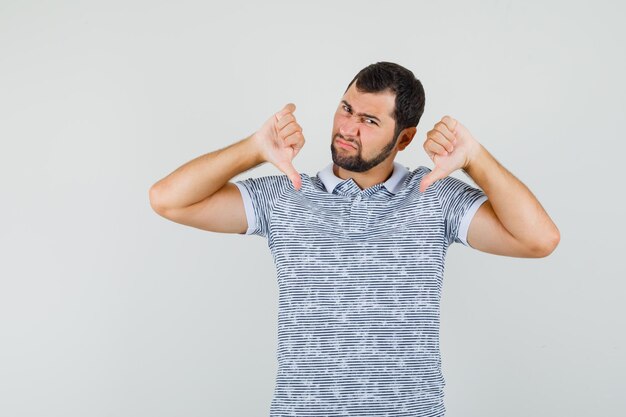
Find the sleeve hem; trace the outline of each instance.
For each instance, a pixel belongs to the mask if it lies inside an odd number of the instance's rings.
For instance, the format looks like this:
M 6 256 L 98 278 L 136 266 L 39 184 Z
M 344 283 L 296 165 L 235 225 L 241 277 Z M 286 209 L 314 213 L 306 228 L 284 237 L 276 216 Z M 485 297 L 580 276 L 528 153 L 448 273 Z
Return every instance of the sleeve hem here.
M 236 180 L 235 184 L 239 189 L 244 203 L 244 207 L 247 221 L 248 225 L 248 229 L 242 234 L 249 235 L 256 229 L 256 222 L 252 200 L 246 186 Z
M 482 203 L 488 199 L 487 195 L 483 195 L 476 200 L 474 202 L 469 208 L 464 215 L 461 221 L 459 226 L 458 237 L 463 245 L 471 247 L 467 241 L 467 235 L 470 223 L 476 212 L 479 208 Z

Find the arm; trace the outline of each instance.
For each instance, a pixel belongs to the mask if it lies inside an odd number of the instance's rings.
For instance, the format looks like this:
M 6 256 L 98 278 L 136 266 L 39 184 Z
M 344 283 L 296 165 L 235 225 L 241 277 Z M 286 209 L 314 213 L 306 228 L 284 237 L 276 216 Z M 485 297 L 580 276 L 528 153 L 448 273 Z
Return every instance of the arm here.
M 257 132 L 229 146 L 193 159 L 153 185 L 149 192 L 150 203 L 154 211 L 172 221 L 205 230 L 226 233 L 244 233 L 248 228 L 244 199 L 239 188 L 229 180 L 239 174 L 267 161 L 273 164 L 290 178 L 297 190 L 301 185 L 301 177 L 290 162 L 304 144 L 302 129 L 293 116 L 295 105 L 289 102 L 283 109 L 271 116 Z
M 152 186 L 149 193 L 150 203 L 155 212 L 172 221 L 205 230 L 219 232 L 242 233 L 247 229 L 247 224 L 242 197 L 236 185 L 228 181 L 239 174 L 255 167 L 264 162 L 253 137 L 250 136 L 226 147 L 198 157 L 186 163 Z
M 422 181 L 420 188 L 422 192 L 435 181 L 445 177 L 460 167 L 481 187 L 488 198 L 479 208 L 471 220 L 467 234 L 467 241 L 471 247 L 489 253 L 517 257 L 546 257 L 553 251 L 560 241 L 559 231 L 539 202 L 527 187 L 502 166 L 471 134 L 461 123 L 449 116 L 444 116 L 427 135 L 424 147 L 435 163 L 435 167 Z
M 488 200 L 477 211 L 468 229 L 468 242 L 473 247 L 482 251 L 510 256 L 531 257 L 544 257 L 553 252 L 560 240 L 560 232 L 540 203 L 529 189 L 496 160 L 482 145 L 478 144 L 467 165 L 464 170 L 488 196 Z

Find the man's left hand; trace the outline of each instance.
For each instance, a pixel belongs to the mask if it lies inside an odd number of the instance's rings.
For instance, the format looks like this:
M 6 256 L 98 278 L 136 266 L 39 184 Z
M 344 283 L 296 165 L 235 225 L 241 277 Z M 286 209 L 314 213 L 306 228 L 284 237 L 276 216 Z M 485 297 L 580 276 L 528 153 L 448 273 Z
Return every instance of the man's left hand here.
M 462 124 L 452 117 L 446 115 L 435 125 L 433 129 L 427 132 L 427 138 L 423 145 L 426 152 L 433 161 L 435 165 L 431 172 L 424 176 L 420 184 L 420 192 L 424 192 L 431 184 L 440 179 L 444 178 L 457 169 L 464 169 L 468 167 L 478 150 L 480 145 L 466 128 Z

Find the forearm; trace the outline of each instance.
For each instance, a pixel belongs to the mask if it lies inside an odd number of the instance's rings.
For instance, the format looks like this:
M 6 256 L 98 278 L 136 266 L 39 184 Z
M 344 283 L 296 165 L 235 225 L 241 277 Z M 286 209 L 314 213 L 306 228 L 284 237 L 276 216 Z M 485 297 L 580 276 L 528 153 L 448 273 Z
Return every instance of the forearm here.
M 253 141 L 253 134 L 226 147 L 195 158 L 178 168 L 170 174 L 153 185 L 150 190 L 150 199 L 152 206 L 162 209 L 187 207 L 205 199 L 220 189 L 230 180 L 237 175 L 250 169 L 264 162 L 257 146 Z
M 504 227 L 519 241 L 531 247 L 546 247 L 559 240 L 559 231 L 539 202 L 529 189 L 494 158 L 482 145 L 478 144 L 475 152 L 464 170 L 487 195 L 496 215 Z

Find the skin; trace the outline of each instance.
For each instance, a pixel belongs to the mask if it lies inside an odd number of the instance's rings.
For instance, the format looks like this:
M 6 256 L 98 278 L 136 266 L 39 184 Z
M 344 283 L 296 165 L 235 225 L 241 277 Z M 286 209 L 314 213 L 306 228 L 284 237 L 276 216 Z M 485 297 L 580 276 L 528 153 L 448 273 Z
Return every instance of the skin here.
M 516 257 L 546 257 L 555 249 L 560 240 L 560 232 L 531 191 L 495 159 L 458 120 L 446 115 L 427 133 L 423 148 L 434 163 L 432 170 L 422 178 L 419 190 L 424 193 L 434 182 L 447 176 L 458 169 L 464 170 L 489 197 L 477 210 L 468 228 L 467 241 L 473 248 L 488 253 Z M 334 115 L 331 143 L 331 150 L 335 176 L 344 179 L 352 178 L 361 189 L 366 189 L 387 180 L 392 175 L 395 156 L 409 145 L 416 132 L 416 127 L 405 128 L 394 141 L 393 134 L 396 124 L 392 116 L 396 99 L 392 92 L 367 93 L 359 92 L 353 83 L 343 96 Z M 289 177 L 298 191 L 301 186 L 300 176 L 291 162 L 305 142 L 301 127 L 294 118 L 295 104 L 289 103 L 278 113 L 272 116 L 252 138 L 261 160 L 271 162 Z M 339 145 L 340 140 L 353 144 L 355 148 L 346 148 Z M 360 113 L 379 118 L 374 120 Z
M 432 159 L 435 165 L 431 172 L 424 176 L 420 185 L 420 191 L 424 191 L 437 180 L 444 178 L 458 169 L 464 170 L 486 194 L 488 198 L 480 207 L 474 216 L 468 230 L 468 243 L 473 247 L 484 252 L 506 256 L 521 257 L 544 257 L 552 253 L 560 241 L 560 232 L 539 201 L 529 189 L 503 166 L 479 143 L 465 126 L 447 114 L 428 132 L 423 147 Z
M 331 152 L 334 165 L 333 169 L 336 176 L 343 179 L 352 178 L 362 190 L 387 180 L 393 172 L 393 162 L 397 152 L 405 149 L 410 143 L 416 132 L 416 127 L 407 128 L 400 132 L 396 138 L 393 137 L 396 125 L 393 115 L 395 107 L 395 94 L 391 91 L 372 93 L 359 92 L 354 82 L 342 97 L 334 115 L 331 143 Z M 354 148 L 346 148 L 340 145 L 338 141 L 344 141 L 354 146 Z M 364 113 L 380 120 L 361 115 L 359 113 Z
M 426 135 L 423 148 L 434 163 L 434 168 L 421 179 L 420 191 L 425 192 L 433 183 L 458 169 L 464 170 L 486 194 L 488 199 L 480 205 L 468 228 L 467 241 L 471 247 L 487 253 L 516 257 L 546 257 L 555 249 L 560 240 L 559 230 L 530 190 L 495 159 L 459 121 L 449 116 L 444 116 Z M 182 166 L 152 187 L 150 191 L 150 202 L 158 213 L 177 222 L 200 228 L 204 230 L 241 233 L 246 230 L 246 219 L 240 193 L 235 185 L 228 182 L 231 178 L 264 162 L 270 162 L 287 175 L 296 190 L 302 189 L 301 176 L 293 165 L 293 159 L 305 144 L 302 128 L 295 119 L 296 104 L 288 103 L 278 112 L 272 115 L 254 134 L 230 146 L 199 157 Z M 385 181 L 392 175 L 394 156 L 409 145 L 415 135 L 416 127 L 403 129 L 394 142 L 393 134 L 396 124 L 392 117 L 395 101 L 392 92 L 361 93 L 352 84 L 340 101 L 334 117 L 331 144 L 335 175 L 344 179 L 352 178 L 359 187 L 365 189 Z M 339 147 L 340 138 L 354 144 L 354 149 Z M 376 124 L 361 112 L 379 118 Z M 343 99 L 350 107 L 344 107 Z

